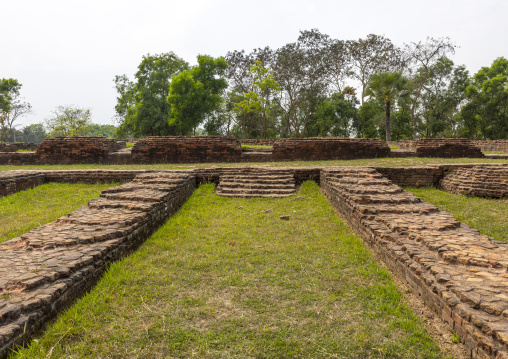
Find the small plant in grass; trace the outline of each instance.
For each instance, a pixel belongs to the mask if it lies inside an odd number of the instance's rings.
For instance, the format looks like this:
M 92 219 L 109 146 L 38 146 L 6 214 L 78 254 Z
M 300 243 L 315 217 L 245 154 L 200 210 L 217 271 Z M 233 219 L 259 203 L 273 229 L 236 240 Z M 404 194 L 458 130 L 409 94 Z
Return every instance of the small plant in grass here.
M 454 344 L 460 344 L 461 342 L 461 340 L 459 336 L 454 332 L 453 331 L 452 336 L 451 342 Z
M 134 145 L 134 143 L 132 142 L 126 142 L 126 147 L 129 148 L 133 147 Z

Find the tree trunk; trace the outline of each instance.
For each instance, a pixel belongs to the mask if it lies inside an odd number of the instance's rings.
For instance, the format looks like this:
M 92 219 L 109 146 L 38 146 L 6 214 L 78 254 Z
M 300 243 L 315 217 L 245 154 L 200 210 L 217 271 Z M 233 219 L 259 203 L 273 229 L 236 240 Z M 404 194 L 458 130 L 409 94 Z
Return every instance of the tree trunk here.
M 385 124 L 386 130 L 386 141 L 390 141 L 391 139 L 390 119 L 390 101 L 386 102 L 386 126 Z
M 246 120 L 246 112 L 244 112 L 242 125 L 244 134 L 244 138 L 246 139 L 249 137 L 247 137 Z

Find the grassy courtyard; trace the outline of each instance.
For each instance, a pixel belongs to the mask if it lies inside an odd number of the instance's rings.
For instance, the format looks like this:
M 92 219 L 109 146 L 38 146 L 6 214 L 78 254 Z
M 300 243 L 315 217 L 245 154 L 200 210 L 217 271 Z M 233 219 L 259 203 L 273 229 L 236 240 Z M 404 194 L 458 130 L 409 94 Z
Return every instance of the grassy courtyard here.
M 50 183 L 41 185 L 31 189 L 0 198 L 0 243 L 9 240 L 29 231 L 30 229 L 55 220 L 71 211 L 87 204 L 89 200 L 100 195 L 101 191 L 106 188 L 118 185 L 119 184 L 72 184 Z
M 18 353 L 16 358 L 191 358 L 439 358 L 441 354 L 435 342 L 430 339 L 422 324 L 405 304 L 389 273 L 379 266 L 362 244 L 337 216 L 315 183 L 305 183 L 298 195 L 282 199 L 232 199 L 215 196 L 213 185 L 204 185 L 197 189 L 186 204 L 134 254 L 112 265 L 107 273 L 92 291 L 59 317 L 44 334 Z M 280 215 L 289 215 L 289 221 L 279 219 Z

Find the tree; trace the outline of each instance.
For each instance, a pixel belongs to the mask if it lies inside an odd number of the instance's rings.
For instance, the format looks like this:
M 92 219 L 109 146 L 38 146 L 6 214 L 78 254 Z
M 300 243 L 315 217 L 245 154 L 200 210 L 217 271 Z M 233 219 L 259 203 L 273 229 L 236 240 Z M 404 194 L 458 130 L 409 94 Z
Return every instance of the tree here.
M 484 139 L 501 139 L 508 138 L 508 60 L 502 56 L 494 61 L 490 67 L 482 67 L 474 76 L 472 82 L 466 89 L 466 94 L 468 102 L 462 109 L 461 114 L 465 122 L 465 126 L 464 131 L 468 137 L 480 137 Z
M 109 138 L 114 138 L 116 133 L 117 127 L 113 125 L 101 124 L 90 124 L 84 131 L 84 135 L 89 136 L 101 136 Z
M 25 127 L 20 131 L 21 133 L 20 141 L 24 142 L 33 143 L 39 143 L 43 141 L 47 136 L 44 126 L 41 122 L 36 124 L 32 124 Z
M 395 102 L 398 98 L 403 98 L 408 96 L 407 85 L 407 80 L 403 77 L 401 72 L 396 72 L 392 73 L 386 72 L 381 72 L 383 73 L 373 75 L 366 89 L 366 95 L 371 96 L 383 101 L 385 104 L 385 115 L 386 113 L 385 121 L 386 141 L 390 141 L 391 137 L 390 120 L 390 116 L 391 104 Z
M 62 136 L 81 136 L 86 135 L 86 132 L 92 124 L 91 119 L 91 109 L 81 108 L 75 105 L 66 105 L 64 106 L 58 106 L 55 110 L 51 111 L 53 115 L 49 118 L 45 120 L 48 131 L 48 135 L 51 137 Z
M 264 67 L 262 61 L 256 60 L 255 64 L 251 65 L 250 73 L 253 77 L 252 90 L 244 94 L 241 102 L 234 103 L 234 109 L 243 117 L 242 126 L 244 134 L 244 138 L 248 138 L 246 124 L 246 117 L 248 113 L 257 115 L 258 119 L 258 123 L 261 130 L 261 138 L 267 138 L 268 129 L 274 127 L 274 122 L 272 118 L 272 114 L 277 106 L 274 102 L 274 95 L 280 91 L 280 87 L 273 77 L 273 71 Z
M 32 107 L 28 102 L 24 102 L 23 98 L 20 97 L 20 89 L 22 85 L 15 79 L 0 79 L 0 140 L 7 141 L 10 133 L 14 130 L 14 122 L 21 117 L 31 113 L 32 111 Z
M 417 139 L 417 117 L 416 110 L 422 95 L 431 78 L 435 74 L 435 70 L 439 67 L 439 61 L 449 53 L 454 53 L 456 45 L 452 44 L 449 38 L 427 38 L 426 42 L 411 43 L 405 46 L 405 53 L 413 67 L 408 67 L 411 78 L 411 115 L 413 126 L 413 139 Z
M 222 100 L 222 93 L 227 87 L 227 81 L 223 78 L 224 72 L 228 65 L 223 58 L 219 58 L 215 59 L 210 56 L 204 55 L 198 55 L 198 65 L 187 71 L 183 71 L 174 77 L 170 85 L 170 92 L 166 102 L 171 106 L 171 110 L 169 114 L 169 125 L 176 129 L 176 133 L 182 135 L 186 135 L 192 132 L 194 133 L 198 125 L 202 123 L 207 115 L 211 115 L 213 111 L 218 109 Z
M 175 129 L 169 126 L 168 119 L 171 108 L 166 100 L 169 94 L 169 86 L 172 78 L 182 71 L 188 69 L 188 64 L 173 53 L 169 52 L 158 55 L 146 55 L 138 67 L 134 83 L 125 75 L 115 77 L 115 86 L 119 95 L 115 108 L 116 116 L 120 123 L 118 135 L 132 134 L 137 137 L 152 135 L 168 135 L 175 134 Z
M 366 90 L 372 76 L 376 73 L 400 70 L 404 65 L 401 50 L 392 44 L 391 40 L 379 35 L 370 34 L 364 39 L 360 39 L 356 41 L 347 41 L 349 51 L 352 61 L 352 76 L 361 83 L 361 102 L 362 106 L 367 95 Z

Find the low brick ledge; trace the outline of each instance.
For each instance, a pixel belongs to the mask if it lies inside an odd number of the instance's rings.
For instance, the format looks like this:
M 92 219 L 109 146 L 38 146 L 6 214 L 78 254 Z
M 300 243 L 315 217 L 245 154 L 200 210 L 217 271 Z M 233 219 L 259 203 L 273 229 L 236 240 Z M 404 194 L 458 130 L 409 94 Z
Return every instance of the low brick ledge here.
M 85 293 L 95 284 L 109 264 L 133 251 L 173 214 L 188 198 L 196 187 L 196 179 L 192 173 L 146 173 L 138 175 L 131 183 L 104 190 L 99 198 L 91 200 L 88 205 L 76 210 L 54 222 L 35 228 L 20 237 L 0 244 L 0 358 L 6 358 L 13 347 L 25 343 L 63 309 Z
M 459 222 L 452 216 L 395 185 L 372 168 L 350 167 L 322 169 L 321 173 L 321 185 L 328 199 L 350 226 L 382 261 L 417 292 L 425 303 L 439 315 L 461 339 L 473 358 L 508 358 L 508 245 L 498 242 Z

